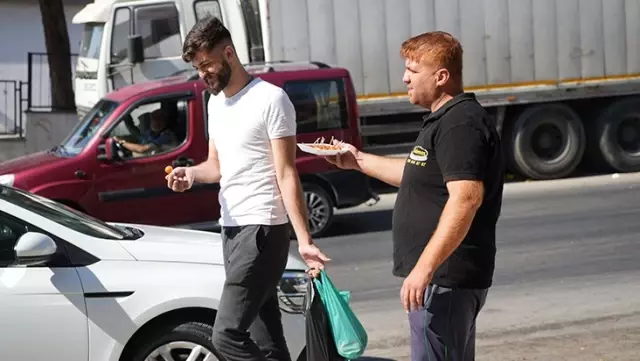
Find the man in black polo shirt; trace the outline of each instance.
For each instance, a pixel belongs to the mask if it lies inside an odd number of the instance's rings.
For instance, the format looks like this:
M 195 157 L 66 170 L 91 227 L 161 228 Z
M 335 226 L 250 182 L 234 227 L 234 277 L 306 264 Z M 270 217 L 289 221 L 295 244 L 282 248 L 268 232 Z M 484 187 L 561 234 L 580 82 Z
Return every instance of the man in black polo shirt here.
M 348 145 L 350 151 L 338 157 L 327 157 L 328 161 L 342 168 L 358 170 L 399 188 L 393 214 L 394 275 L 404 278 L 400 296 L 403 305 L 409 316 L 411 331 L 411 360 L 416 361 L 467 361 L 475 359 L 475 320 L 485 301 L 493 276 L 496 250 L 495 243 L 496 224 L 501 210 L 504 173 L 504 163 L 499 137 L 490 117 L 471 93 L 464 93 L 462 88 L 462 47 L 454 37 L 444 32 L 429 32 L 409 39 L 402 44 L 401 54 L 405 59 L 406 70 L 403 79 L 407 85 L 410 101 L 431 110 L 430 114 L 424 117 L 423 125 L 411 153 L 404 159 L 384 157 L 364 153 Z

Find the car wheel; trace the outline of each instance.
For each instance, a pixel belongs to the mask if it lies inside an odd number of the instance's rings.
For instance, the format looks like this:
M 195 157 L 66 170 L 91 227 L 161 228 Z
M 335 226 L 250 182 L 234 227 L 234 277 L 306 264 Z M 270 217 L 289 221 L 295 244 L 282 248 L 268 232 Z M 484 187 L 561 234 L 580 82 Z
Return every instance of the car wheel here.
M 212 326 L 203 323 L 195 322 L 185 322 L 178 325 L 169 326 L 162 328 L 146 337 L 138 349 L 139 350 L 132 359 L 132 361 L 159 361 L 182 360 L 206 361 L 223 360 L 212 344 Z
M 305 183 L 303 186 L 304 195 L 308 212 L 308 223 L 310 231 L 312 237 L 318 237 L 324 234 L 331 224 L 333 216 L 333 203 L 328 193 L 318 185 L 309 183 Z

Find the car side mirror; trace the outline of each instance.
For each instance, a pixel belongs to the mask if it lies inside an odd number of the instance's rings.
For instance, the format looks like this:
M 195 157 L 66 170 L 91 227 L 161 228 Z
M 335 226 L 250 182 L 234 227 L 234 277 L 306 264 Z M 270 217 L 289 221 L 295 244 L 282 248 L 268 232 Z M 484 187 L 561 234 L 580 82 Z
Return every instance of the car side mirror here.
M 50 260 L 57 250 L 57 245 L 50 237 L 42 233 L 28 232 L 21 236 L 17 242 L 14 248 L 16 259 L 18 265 L 36 265 L 45 263 Z
M 106 138 L 104 144 L 100 144 L 98 147 L 98 153 L 97 158 L 101 161 L 108 162 L 113 160 L 117 158 L 117 147 L 114 139 L 110 137 Z
M 143 40 L 141 35 L 136 34 L 128 37 L 128 59 L 131 64 L 135 64 L 144 62 L 144 53 Z

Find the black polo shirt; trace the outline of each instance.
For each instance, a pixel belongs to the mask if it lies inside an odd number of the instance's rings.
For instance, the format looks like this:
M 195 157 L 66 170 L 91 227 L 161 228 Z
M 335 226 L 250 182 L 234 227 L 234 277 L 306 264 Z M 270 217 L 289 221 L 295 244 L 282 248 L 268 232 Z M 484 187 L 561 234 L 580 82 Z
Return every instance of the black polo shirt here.
M 492 119 L 477 101 L 473 93 L 463 93 L 453 98 L 436 111 L 425 117 L 422 129 L 406 162 L 393 213 L 394 275 L 405 278 L 415 266 L 436 227 L 449 195 L 445 182 L 456 180 L 482 180 L 485 188 L 483 203 L 477 212 L 467 235 L 460 246 L 436 271 L 432 283 L 446 287 L 469 288 L 488 288 L 492 283 L 495 261 L 496 224 L 501 210 L 504 176 L 504 162 L 499 137 Z

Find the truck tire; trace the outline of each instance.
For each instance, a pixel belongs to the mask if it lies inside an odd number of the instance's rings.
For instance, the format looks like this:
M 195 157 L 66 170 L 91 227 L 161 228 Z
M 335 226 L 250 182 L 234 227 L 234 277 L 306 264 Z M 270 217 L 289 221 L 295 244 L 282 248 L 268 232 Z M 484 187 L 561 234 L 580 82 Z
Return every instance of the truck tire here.
M 629 172 L 640 171 L 640 97 L 632 97 L 623 99 L 612 104 L 597 118 L 595 127 L 597 144 L 602 158 L 613 170 L 620 172 Z
M 528 178 L 537 180 L 561 178 L 571 174 L 578 166 L 585 151 L 586 143 L 585 131 L 580 118 L 577 113 L 567 106 L 560 104 L 550 104 L 530 107 L 520 114 L 515 121 L 507 127 L 508 131 L 505 138 L 507 157 L 513 170 Z

